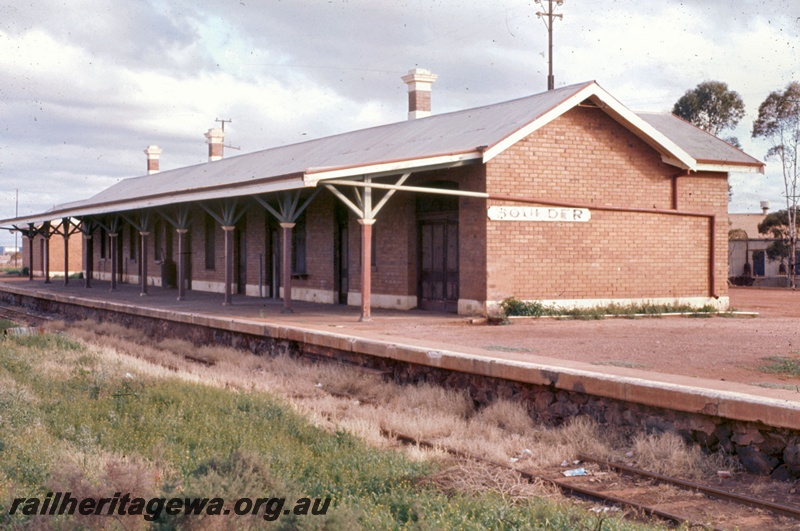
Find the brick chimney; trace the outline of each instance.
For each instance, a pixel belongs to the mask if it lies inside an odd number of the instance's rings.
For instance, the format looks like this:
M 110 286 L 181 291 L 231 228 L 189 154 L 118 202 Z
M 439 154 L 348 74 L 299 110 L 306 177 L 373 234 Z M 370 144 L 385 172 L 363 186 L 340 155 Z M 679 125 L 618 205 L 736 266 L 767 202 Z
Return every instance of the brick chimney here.
M 157 173 L 160 171 L 159 167 L 159 163 L 160 155 L 163 151 L 156 145 L 149 145 L 144 151 L 147 157 L 147 171 L 148 175 Z
M 209 162 L 220 160 L 223 158 L 223 153 L 224 131 L 219 128 L 210 128 L 205 135 L 209 149 L 208 151 L 209 155 Z
M 427 69 L 416 68 L 409 71 L 407 75 L 402 76 L 402 80 L 408 85 L 408 97 L 409 107 L 408 120 L 425 117 L 431 115 L 431 86 L 437 80 L 438 76 L 433 74 Z

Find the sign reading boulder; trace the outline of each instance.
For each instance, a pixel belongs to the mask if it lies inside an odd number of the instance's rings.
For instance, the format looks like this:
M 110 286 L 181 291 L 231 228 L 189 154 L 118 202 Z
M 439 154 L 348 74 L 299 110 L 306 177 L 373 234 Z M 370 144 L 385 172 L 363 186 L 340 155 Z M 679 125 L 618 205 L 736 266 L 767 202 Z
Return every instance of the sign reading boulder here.
M 500 206 L 492 206 L 488 208 L 488 219 L 495 221 L 523 221 L 546 222 L 588 222 L 591 218 L 591 213 L 589 209 L 579 208 L 533 207 Z

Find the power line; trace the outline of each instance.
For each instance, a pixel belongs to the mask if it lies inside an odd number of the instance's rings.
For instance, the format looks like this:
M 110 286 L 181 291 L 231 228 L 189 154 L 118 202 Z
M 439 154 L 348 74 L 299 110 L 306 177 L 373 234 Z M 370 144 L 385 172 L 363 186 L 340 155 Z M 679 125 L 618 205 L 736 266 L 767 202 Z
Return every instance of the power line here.
M 555 7 L 561 6 L 564 0 L 548 0 L 548 12 L 542 12 L 540 11 L 536 13 L 537 17 L 542 18 L 548 31 L 548 90 L 554 90 L 553 62 L 553 26 L 554 18 L 563 19 L 563 15 L 555 12 Z M 543 7 L 543 0 L 535 0 L 535 2 Z

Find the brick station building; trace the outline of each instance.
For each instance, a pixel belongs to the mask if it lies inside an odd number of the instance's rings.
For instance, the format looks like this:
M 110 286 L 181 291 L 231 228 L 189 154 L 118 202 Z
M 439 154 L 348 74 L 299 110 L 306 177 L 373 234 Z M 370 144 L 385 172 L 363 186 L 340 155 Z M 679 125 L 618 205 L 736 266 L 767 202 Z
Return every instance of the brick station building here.
M 143 295 L 153 286 L 176 289 L 177 298 L 191 297 L 191 290 L 221 292 L 226 305 L 237 295 L 283 298 L 287 312 L 293 300 L 361 306 L 362 319 L 370 319 L 370 307 L 438 309 L 466 314 L 489 314 L 507 297 L 568 306 L 642 302 L 676 302 L 727 307 L 728 172 L 763 172 L 763 163 L 670 114 L 633 113 L 593 81 L 582 83 L 507 102 L 439 115 L 430 115 L 430 88 L 437 77 L 419 68 L 403 78 L 409 86 L 409 120 L 233 157 L 222 157 L 222 131 L 213 129 L 208 132 L 209 163 L 158 172 L 159 147 L 148 146 L 148 174 L 122 181 L 84 201 L 62 205 L 46 213 L 3 221 L 33 237 L 34 245 L 25 253 L 35 262 L 39 239 L 50 238 L 54 226 L 63 234 L 82 234 L 87 286 L 94 279 L 140 284 Z

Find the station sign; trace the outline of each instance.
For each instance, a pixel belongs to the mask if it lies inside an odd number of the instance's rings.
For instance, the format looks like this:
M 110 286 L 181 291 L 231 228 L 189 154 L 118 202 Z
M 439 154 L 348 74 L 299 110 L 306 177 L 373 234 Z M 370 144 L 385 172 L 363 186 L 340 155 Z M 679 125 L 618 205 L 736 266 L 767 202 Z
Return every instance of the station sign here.
M 492 206 L 488 208 L 488 219 L 495 221 L 521 221 L 544 222 L 588 222 L 591 218 L 591 213 L 589 209 L 581 208 L 539 207 L 511 206 Z

